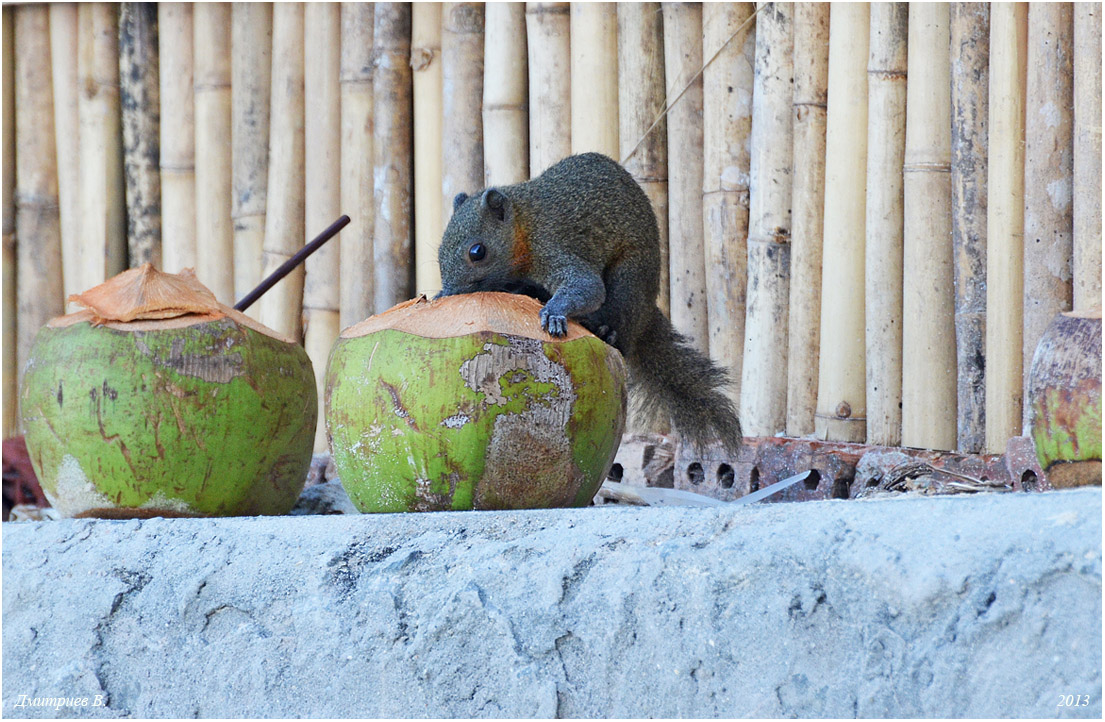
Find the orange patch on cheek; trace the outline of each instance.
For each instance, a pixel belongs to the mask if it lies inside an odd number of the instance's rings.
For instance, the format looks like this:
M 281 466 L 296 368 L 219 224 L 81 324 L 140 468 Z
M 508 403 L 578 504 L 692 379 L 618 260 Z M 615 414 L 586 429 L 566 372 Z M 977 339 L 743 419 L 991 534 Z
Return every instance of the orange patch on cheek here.
M 514 236 L 512 249 L 511 262 L 512 269 L 516 274 L 525 275 L 531 271 L 532 259 L 528 234 L 522 227 L 516 226 L 514 230 Z

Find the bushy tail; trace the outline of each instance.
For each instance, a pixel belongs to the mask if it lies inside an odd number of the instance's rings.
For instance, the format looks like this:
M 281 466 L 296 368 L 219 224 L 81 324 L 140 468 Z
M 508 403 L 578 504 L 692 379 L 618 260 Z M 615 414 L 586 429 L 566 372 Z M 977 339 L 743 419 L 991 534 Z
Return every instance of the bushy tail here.
M 728 382 L 728 372 L 687 343 L 687 339 L 675 331 L 668 320 L 658 309 L 654 309 L 651 318 L 636 342 L 631 358 L 627 359 L 630 372 L 631 397 L 639 412 L 649 419 L 670 417 L 673 428 L 685 439 L 700 449 L 710 442 L 719 441 L 734 454 L 742 442 L 740 424 L 732 401 L 719 390 Z

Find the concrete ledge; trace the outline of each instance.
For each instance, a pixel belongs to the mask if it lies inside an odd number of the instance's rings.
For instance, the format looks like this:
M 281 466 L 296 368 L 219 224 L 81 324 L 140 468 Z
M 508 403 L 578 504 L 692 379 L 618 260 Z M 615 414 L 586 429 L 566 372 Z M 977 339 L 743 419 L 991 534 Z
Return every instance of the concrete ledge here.
M 131 521 L 62 521 L 3 525 L 3 715 L 14 716 L 570 717 L 919 716 L 924 717 L 1101 716 L 1101 491 L 1086 491 L 770 505 L 757 508 L 592 508 L 572 511 Z M 105 706 L 42 708 L 31 699 L 97 699 Z M 1066 695 L 1080 696 L 1085 706 L 1059 707 Z

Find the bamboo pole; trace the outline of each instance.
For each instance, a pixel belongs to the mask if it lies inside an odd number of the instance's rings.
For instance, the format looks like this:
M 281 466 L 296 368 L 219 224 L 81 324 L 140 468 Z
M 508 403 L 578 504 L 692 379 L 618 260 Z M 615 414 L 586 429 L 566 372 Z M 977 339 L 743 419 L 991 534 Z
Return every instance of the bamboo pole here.
M 234 303 L 234 243 L 231 213 L 232 202 L 231 45 L 231 3 L 199 3 L 194 8 L 194 60 L 195 148 L 197 276 L 223 303 Z
M 443 169 L 444 148 L 443 137 L 446 114 L 443 108 L 442 3 L 417 2 L 412 5 L 412 50 L 414 126 L 415 268 L 416 290 L 430 294 L 440 288 L 440 271 L 436 255 L 452 205 L 452 196 L 446 197 Z M 455 122 L 450 132 L 464 134 Z M 483 184 L 477 183 L 465 191 L 470 193 Z M 454 52 L 462 46 L 454 46 Z M 490 7 L 505 7 L 505 4 Z
M 614 2 L 576 3 L 570 5 L 570 67 L 571 153 L 576 154 L 594 151 L 616 158 L 619 151 L 617 10 Z
M 694 78 L 702 66 L 702 19 L 701 3 L 663 3 L 664 43 L 667 97 L 673 99 L 685 87 L 690 86 L 678 101 L 670 105 L 667 117 L 669 168 L 669 237 L 672 251 L 669 255 L 671 324 L 694 346 L 704 352 L 708 351 L 708 323 L 704 298 L 705 270 L 702 207 L 703 150 L 702 119 L 703 94 L 701 77 Z
M 143 2 L 125 2 L 120 5 L 119 30 L 119 59 L 123 138 L 125 193 L 127 220 L 128 264 L 135 267 L 148 262 L 160 268 L 162 264 L 161 239 L 159 152 L 159 79 L 157 5 Z
M 556 162 L 571 154 L 570 37 L 569 2 L 526 2 L 526 23 L 530 100 L 529 109 L 530 175 L 535 177 Z
M 77 7 L 76 3 L 54 3 L 49 5 L 51 44 L 51 60 L 57 158 L 73 159 L 58 166 L 60 217 L 62 244 L 63 285 L 65 298 L 83 291 L 83 234 L 81 230 L 81 204 L 79 146 L 80 127 L 78 105 L 77 57 L 78 51 Z
M 4 440 L 17 433 L 18 425 L 17 325 L 16 254 L 15 176 L 16 172 L 15 114 L 15 88 L 14 7 L 4 7 L 2 11 L 3 133 L 3 223 L 2 354 L 2 389 L 3 409 L 2 432 Z
M 272 66 L 270 105 L 269 158 L 263 255 L 265 277 L 285 262 L 301 247 L 305 236 L 304 215 L 304 32 L 304 9 L 302 3 L 280 3 L 273 6 Z M 259 300 L 259 316 L 262 323 L 286 335 L 300 339 L 304 276 L 304 268 L 299 266 Z
M 1027 3 L 999 2 L 991 6 L 989 87 L 987 217 L 987 307 L 993 310 L 986 318 L 985 418 L 986 426 L 985 449 L 987 453 L 1004 453 L 1009 437 L 1020 435 L 1022 419 L 1023 256 L 1025 88 L 1027 52 Z
M 982 3 L 952 3 L 951 8 L 951 52 L 952 164 L 951 168 L 956 350 L 957 360 L 957 450 L 964 453 L 980 453 L 985 441 L 985 395 L 986 243 L 986 155 L 988 127 L 989 43 L 989 6 Z
M 829 54 L 828 109 L 826 132 L 825 187 L 833 192 L 826 193 L 823 220 L 824 232 L 821 295 L 821 308 L 832 312 L 821 314 L 817 409 L 815 417 L 815 432 L 819 438 L 860 442 L 865 439 L 866 394 L 865 379 L 864 249 L 868 111 L 866 70 L 870 29 L 868 6 L 857 4 L 835 4 L 830 7 L 831 32 Z
M 165 270 L 173 273 L 196 266 L 196 206 L 193 77 L 193 7 L 191 3 L 163 3 L 158 5 L 160 92 L 161 107 L 160 144 L 162 233 L 162 263 Z
M 822 216 L 824 207 L 825 154 L 828 82 L 829 9 L 828 3 L 797 3 L 794 9 L 794 84 L 793 103 L 794 165 L 792 191 L 791 281 L 788 318 L 786 433 L 790 436 L 803 436 L 815 432 L 814 416 L 817 399 L 822 251 Z
M 903 181 L 904 199 L 904 252 L 903 333 L 902 441 L 907 446 L 952 450 L 956 443 L 956 365 L 954 311 L 953 256 L 951 232 L 951 157 L 950 54 L 949 7 L 942 3 L 911 3 L 909 24 L 906 141 Z
M 261 282 L 267 191 L 272 55 L 272 7 L 270 3 L 235 3 L 232 8 L 231 72 L 232 164 L 232 194 L 231 217 L 233 225 L 234 265 L 234 299 L 241 299 Z M 254 318 L 259 318 L 259 306 L 254 306 L 246 312 Z
M 482 110 L 484 62 L 484 11 L 482 3 L 444 3 L 442 8 L 441 59 L 443 78 L 442 108 L 443 112 L 442 141 L 443 145 L 442 180 L 440 190 L 443 226 L 452 215 L 453 199 L 459 192 L 474 193 L 483 186 L 484 174 Z M 437 249 L 440 237 L 430 245 L 416 248 L 415 259 L 417 268 L 427 267 L 422 272 L 422 279 L 435 282 L 432 288 L 419 286 L 418 290 L 437 290 L 440 286 L 440 275 L 433 273 L 437 266 Z
M 708 327 L 708 346 L 714 359 L 729 370 L 731 382 L 728 392 L 735 404 L 739 404 L 747 280 L 747 250 L 750 164 L 749 141 L 752 125 L 752 106 L 755 53 L 755 26 L 750 24 L 735 37 L 729 39 L 756 10 L 752 3 L 711 3 L 703 5 L 703 55 L 708 58 L 718 55 L 703 71 L 703 155 L 704 159 L 702 207 L 706 274 L 705 284 Z
M 750 176 L 751 193 L 748 242 L 748 292 L 740 403 L 742 427 L 751 436 L 769 436 L 785 430 L 787 401 L 787 328 L 790 287 L 790 236 L 793 148 L 792 107 L 793 101 L 792 6 L 773 2 L 758 15 L 756 31 L 756 57 Z
M 903 286 L 903 172 L 906 126 L 908 4 L 879 2 L 871 5 L 870 40 L 868 67 L 867 184 L 865 226 L 865 335 L 867 444 L 898 446 L 901 442 Z
M 50 56 L 49 13 L 46 5 L 28 5 L 15 8 L 14 47 L 15 128 L 16 136 L 15 210 L 17 301 L 17 373 L 21 377 L 35 336 L 42 324 L 63 311 L 63 296 L 57 167 L 53 121 Z
M 1073 309 L 1088 309 L 1102 302 L 1102 224 L 1101 205 L 1102 181 L 1101 118 L 1102 100 L 1101 77 L 1102 41 L 1101 6 L 1095 3 L 1080 2 L 1075 5 L 1074 36 L 1074 143 L 1073 172 L 1074 176 L 1073 223 Z
M 621 163 L 649 197 L 657 217 L 661 249 L 660 282 L 657 304 L 666 316 L 670 313 L 669 276 L 667 119 L 662 115 L 665 105 L 665 72 L 663 46 L 663 18 L 660 3 L 618 3 L 619 95 L 619 139 Z
M 305 6 L 304 23 L 304 46 L 312 49 L 304 57 L 304 106 L 312 109 L 305 117 L 305 137 L 311 139 L 311 153 L 305 157 L 305 220 L 307 232 L 313 236 L 340 216 L 340 144 L 341 140 L 340 89 L 340 6 L 332 3 L 310 3 Z M 330 350 L 340 331 L 340 271 L 339 244 L 327 244 L 307 259 L 303 301 L 304 345 L 315 370 L 320 420 L 325 418 L 324 396 L 325 370 Z M 319 452 L 327 450 L 326 424 L 317 423 L 314 450 Z
M 485 137 L 495 138 L 495 142 L 484 145 L 485 186 L 507 185 L 524 181 L 529 177 L 528 67 L 525 22 L 525 6 L 521 3 L 488 3 L 485 10 L 485 45 L 483 119 Z
M 374 253 L 374 302 L 377 313 L 411 297 L 413 282 L 412 246 L 413 140 L 411 129 L 412 109 L 412 80 L 410 63 L 411 15 L 410 5 L 405 3 L 380 3 L 376 5 L 374 43 L 377 60 L 374 81 L 375 121 L 374 146 L 375 212 Z
M 82 288 L 89 288 L 126 269 L 126 224 L 119 81 L 117 18 L 117 7 L 110 3 L 85 3 L 78 6 L 78 80 L 81 91 L 78 98 L 81 181 L 81 230 L 84 241 Z
M 341 304 L 341 326 L 346 327 L 362 320 L 373 312 L 373 114 L 373 3 L 342 3 L 341 30 L 341 105 L 342 127 L 341 162 L 341 210 L 351 218 L 351 224 L 343 232 L 340 239 L 342 260 L 340 278 Z
M 1073 219 L 1071 204 L 1073 192 L 1073 52 L 1073 12 L 1071 3 L 1031 3 L 1029 7 L 1025 126 L 1024 303 L 1023 369 L 1029 370 L 1039 339 L 1056 314 L 1071 310 L 1072 294 Z M 1029 428 L 1029 409 L 1025 407 L 1022 418 L 1024 430 Z M 1027 372 L 1023 384 L 1027 387 Z

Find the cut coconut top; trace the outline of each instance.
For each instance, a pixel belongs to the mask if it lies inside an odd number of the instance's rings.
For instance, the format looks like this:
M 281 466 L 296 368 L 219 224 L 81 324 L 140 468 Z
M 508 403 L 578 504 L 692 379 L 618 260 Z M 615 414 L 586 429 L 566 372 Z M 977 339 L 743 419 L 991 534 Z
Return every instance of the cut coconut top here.
M 197 279 L 192 269 L 185 269 L 178 274 L 164 273 L 145 262 L 141 267 L 125 271 L 83 293 L 71 295 L 68 300 L 83 306 L 85 310 L 57 317 L 48 322 L 47 327 L 61 328 L 83 322 L 124 331 L 146 331 L 186 327 L 227 317 L 262 334 L 290 343 L 295 341 L 217 301 L 213 293 Z
M 451 338 L 486 331 L 556 342 L 564 342 L 592 335 L 575 321 L 569 321 L 566 335 L 558 338 L 550 336 L 541 327 L 539 315 L 543 303 L 527 296 L 495 292 L 480 292 L 450 296 L 431 300 L 423 296 L 404 302 L 345 329 L 341 334 L 341 338 L 355 338 L 386 329 L 392 329 L 427 338 Z

